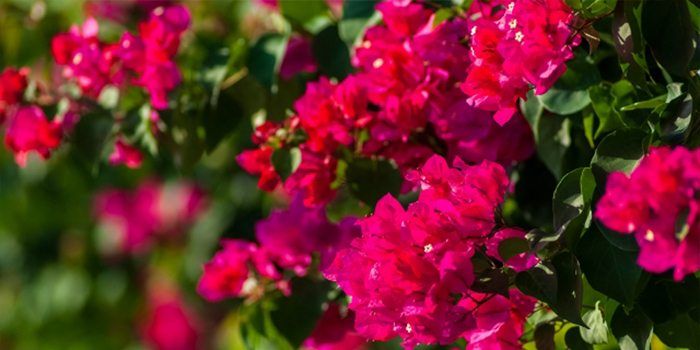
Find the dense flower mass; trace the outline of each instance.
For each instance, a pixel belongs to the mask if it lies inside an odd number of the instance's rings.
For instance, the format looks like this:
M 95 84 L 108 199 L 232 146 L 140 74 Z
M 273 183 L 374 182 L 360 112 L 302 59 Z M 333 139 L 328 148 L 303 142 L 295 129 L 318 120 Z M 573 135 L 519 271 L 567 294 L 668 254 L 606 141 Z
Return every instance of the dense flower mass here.
M 284 279 L 280 269 L 289 270 L 300 276 L 305 275 L 312 261 L 312 253 L 320 253 L 320 267 L 326 267 L 332 261 L 337 251 L 349 245 L 350 241 L 359 235 L 359 228 L 353 225 L 357 219 L 349 217 L 337 224 L 329 223 L 324 208 L 308 208 L 303 205 L 301 197 L 297 197 L 288 210 L 282 211 L 274 211 L 268 219 L 258 222 L 256 226 L 256 238 L 260 244 L 238 239 L 226 239 L 221 242 L 224 249 L 217 253 L 211 261 L 204 265 L 204 273 L 198 285 L 198 292 L 211 302 L 230 297 L 256 297 L 265 291 L 265 282 L 273 282 L 276 287 L 288 293 L 289 282 Z
M 175 236 L 182 232 L 184 227 L 195 221 L 205 208 L 206 200 L 203 192 L 194 185 L 187 183 L 161 184 L 154 182 L 145 182 L 135 192 L 114 189 L 102 191 L 95 197 L 95 212 L 101 224 L 110 236 L 105 239 L 107 243 L 113 243 L 106 249 L 127 252 L 143 252 L 151 246 L 156 238 L 163 238 Z
M 96 20 L 90 16 L 83 24 L 81 28 L 74 24 L 68 33 L 62 33 L 52 39 L 52 52 L 57 64 L 63 66 L 63 77 L 74 79 L 80 87 L 83 93 L 93 98 L 98 97 L 103 88 L 109 84 L 123 86 L 127 81 L 128 75 L 135 74 L 139 76 L 129 82 L 135 85 L 144 87 L 150 94 L 153 107 L 160 109 L 167 109 L 167 92 L 175 88 L 181 80 L 181 75 L 173 59 L 177 52 L 182 34 L 190 25 L 190 15 L 188 10 L 180 5 L 166 8 L 160 7 L 153 10 L 148 20 L 139 24 L 139 37 L 125 32 L 119 43 L 103 43 L 98 37 L 99 26 Z
M 611 174 L 608 179 L 605 194 L 599 201 L 595 215 L 605 226 L 622 233 L 634 233 L 641 250 L 637 262 L 646 270 L 657 273 L 673 268 L 675 280 L 681 280 L 684 276 L 700 269 L 700 190 L 700 150 L 690 151 L 682 146 L 674 149 L 663 147 L 651 149 L 650 154 L 644 157 L 636 169 L 628 176 L 620 172 Z
M 580 37 L 574 36 L 571 24 L 574 13 L 560 0 L 484 1 L 477 0 L 473 2 L 470 8 L 470 20 L 469 25 L 471 58 L 473 63 L 468 70 L 468 76 L 460 88 L 468 95 L 470 104 L 489 111 L 496 111 L 494 118 L 501 125 L 506 124 L 517 111 L 516 102 L 519 98 L 525 98 L 530 85 L 534 85 L 536 95 L 544 94 L 566 70 L 565 61 L 573 58 L 572 48 L 580 43 Z
M 63 135 L 62 124 L 60 118 L 56 118 L 52 121 L 48 121 L 41 108 L 35 106 L 21 107 L 11 116 L 5 139 L 5 144 L 15 155 L 15 160 L 18 165 L 26 166 L 28 152 L 36 152 L 44 159 L 48 159 L 50 155 L 51 150 L 59 145 Z
M 425 9 L 423 5 L 404 1 L 389 1 L 376 5 L 386 24 L 369 27 L 360 45 L 355 48 L 352 63 L 359 71 L 338 84 L 324 78 L 308 84 L 305 95 L 294 104 L 296 114 L 282 125 L 275 125 L 282 132 L 266 132 L 272 129 L 269 123 L 263 124 L 253 137 L 261 149 L 242 153 L 237 160 L 250 173 L 261 175 L 259 187 L 270 192 L 280 182 L 269 159 L 274 150 L 292 142 L 292 136 L 302 129 L 307 138 L 300 146 L 303 156 L 302 166 L 283 184 L 288 193 L 302 192 L 308 206 L 325 204 L 336 195 L 331 185 L 335 181 L 339 149 L 350 149 L 359 157 L 380 156 L 393 160 L 404 175 L 422 164 L 434 153 L 441 153 L 452 159 L 459 157 L 468 162 L 495 161 L 506 166 L 529 157 L 534 149 L 532 132 L 520 113 L 511 110 L 512 122 L 500 127 L 494 120 L 494 113 L 467 105 L 467 96 L 457 85 L 466 79 L 471 63 L 468 49 L 459 41 L 467 35 L 468 22 L 460 18 L 434 25 L 433 11 Z M 407 193 L 414 186 L 406 180 L 402 190 Z
M 375 340 L 387 340 L 400 335 L 405 339 L 404 346 L 409 349 L 418 344 L 448 344 L 462 337 L 473 337 L 468 349 L 480 349 L 479 344 L 485 334 L 502 334 L 508 338 L 495 337 L 488 340 L 498 344 L 522 333 L 522 316 L 517 322 L 512 319 L 510 302 L 504 298 L 491 295 L 483 296 L 469 289 L 475 278 L 471 259 L 480 246 L 496 244 L 505 238 L 491 232 L 503 230 L 495 221 L 496 207 L 502 203 L 509 182 L 503 167 L 488 161 L 476 166 L 468 166 L 459 158 L 455 158 L 455 168 L 450 168 L 442 157 L 432 156 L 421 169 L 410 173 L 408 178 L 420 184 L 422 188 L 418 201 L 409 205 L 407 211 L 389 194 L 378 203 L 374 215 L 361 220 L 362 237 L 353 240 L 349 248 L 340 251 L 329 268 L 323 271 L 327 278 L 336 282 L 353 299 L 348 307 L 356 312 L 355 328 L 364 337 Z M 531 312 L 534 301 L 513 291 L 510 296 L 515 300 L 527 300 L 529 305 L 516 307 L 526 315 Z M 537 260 L 522 262 L 521 257 L 507 261 L 518 271 L 536 264 Z M 493 312 L 503 312 L 498 320 L 488 315 L 491 307 Z M 504 237 L 513 237 L 509 232 Z

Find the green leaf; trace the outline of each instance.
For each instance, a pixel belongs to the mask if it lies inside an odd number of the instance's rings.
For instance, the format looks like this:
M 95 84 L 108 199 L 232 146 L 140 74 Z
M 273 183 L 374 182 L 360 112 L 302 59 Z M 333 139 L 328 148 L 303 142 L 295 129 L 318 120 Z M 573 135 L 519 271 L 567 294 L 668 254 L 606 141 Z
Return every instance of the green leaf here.
M 595 309 L 586 313 L 583 317 L 584 322 L 588 325 L 588 329 L 580 327 L 581 338 L 586 342 L 595 345 L 608 343 L 608 328 L 599 306 L 600 300 L 595 304 Z
M 271 160 L 272 164 L 280 178 L 284 181 L 297 170 L 302 160 L 302 154 L 298 147 L 289 149 L 283 148 L 274 150 L 271 156 Z
M 550 324 L 542 324 L 535 329 L 534 335 L 534 339 L 537 350 L 556 350 L 556 345 L 554 340 L 555 330 L 554 325 Z
M 576 247 L 576 254 L 582 270 L 591 286 L 596 290 L 628 306 L 633 304 L 636 294 L 636 288 L 642 274 L 641 268 L 636 261 L 636 254 L 621 250 L 610 244 L 594 224 L 585 233 Z
M 615 99 L 610 90 L 609 86 L 601 84 L 602 85 L 591 86 L 588 90 L 590 99 L 591 99 L 593 108 L 599 120 L 599 126 L 595 133 L 594 138 L 598 138 L 603 133 L 615 130 L 626 126 L 620 114 L 615 107 Z
M 498 251 L 501 258 L 503 262 L 507 262 L 512 257 L 528 251 L 529 249 L 527 240 L 522 238 L 507 238 L 499 243 L 498 247 Z
M 434 28 L 441 24 L 442 23 L 455 17 L 455 13 L 452 9 L 448 8 L 441 8 L 435 12 L 432 24 Z
M 688 73 L 688 66 L 693 54 L 693 41 L 695 33 L 690 17 L 688 5 L 686 0 L 648 0 L 643 3 L 641 24 L 643 35 L 655 58 L 666 71 L 677 76 L 686 77 Z
M 270 318 L 271 322 L 281 335 L 296 349 L 310 336 L 316 326 L 318 320 L 323 313 L 322 306 L 326 301 L 330 285 L 329 281 L 312 281 L 307 278 L 294 278 L 291 282 L 291 293 L 289 297 L 282 297 L 275 302 L 276 308 L 270 314 Z
M 649 345 L 653 325 L 650 319 L 638 307 L 633 309 L 627 314 L 624 307 L 618 307 L 615 311 L 611 323 L 611 329 L 613 334 L 617 340 L 621 350 L 646 350 Z
M 520 272 L 516 275 L 515 282 L 518 289 L 523 293 L 537 299 L 550 305 L 556 305 L 558 290 L 557 278 L 554 266 L 547 262 L 542 262 L 537 265 L 525 271 Z
M 612 34 L 615 47 L 621 61 L 621 67 L 626 78 L 636 86 L 644 90 L 648 90 L 645 72 L 648 72 L 645 56 L 645 42 L 641 33 L 641 1 L 626 0 L 617 2 L 614 13 L 612 25 Z
M 225 77 L 228 70 L 228 63 L 231 56 L 229 47 L 218 47 L 207 51 L 202 67 L 197 72 L 197 79 L 207 91 L 210 95 L 210 104 L 215 107 L 217 106 L 220 92 L 220 86 Z
M 677 145 L 685 142 L 689 134 L 692 117 L 693 103 L 692 99 L 689 94 L 682 94 L 670 101 L 660 114 L 659 119 L 658 130 L 662 140 L 669 145 Z
M 552 204 L 553 214 L 553 223 L 555 232 L 561 233 L 571 221 L 573 219 L 581 214 L 586 204 L 583 196 L 581 192 L 581 179 L 584 168 L 578 168 L 567 174 L 561 180 L 554 191 Z
M 209 103 L 205 109 L 202 122 L 205 132 L 205 139 L 206 151 L 209 153 L 213 152 L 221 141 L 227 136 L 233 132 L 240 121 L 244 119 L 245 114 L 243 110 L 232 94 L 228 89 L 219 94 L 215 104 Z
M 277 92 L 277 77 L 286 48 L 288 39 L 287 37 L 280 34 L 272 33 L 267 33 L 260 37 L 249 50 L 247 64 L 248 70 L 251 76 L 252 76 L 265 87 L 272 92 Z
M 538 155 L 542 161 L 557 179 L 561 178 L 563 174 L 563 167 L 562 160 L 567 150 L 572 144 L 571 132 L 572 124 L 570 119 L 562 116 L 547 114 L 538 119 L 536 126 L 537 132 L 537 151 Z
M 97 101 L 99 105 L 106 109 L 113 109 L 117 107 L 119 101 L 120 93 L 119 89 L 115 86 L 111 85 L 106 85 L 101 91 Z
M 692 317 L 688 314 L 683 314 L 671 321 L 655 325 L 654 332 L 665 345 L 675 347 L 693 349 L 700 349 L 700 327 L 700 323 L 692 319 Z
M 580 267 L 577 259 L 571 252 L 565 252 L 559 254 L 553 258 L 551 262 L 555 269 L 557 280 L 557 301 L 555 305 L 550 304 L 555 312 L 561 317 L 575 324 L 582 326 L 586 326 L 581 317 L 583 294 L 583 285 Z
M 324 15 L 328 10 L 328 6 L 324 0 L 306 0 L 302 1 L 294 0 L 279 0 L 279 8 L 282 15 L 300 24 L 304 24 L 316 17 Z
M 596 182 L 597 186 L 600 190 L 605 189 L 608 174 L 619 171 L 629 174 L 638 165 L 645 153 L 643 145 L 643 140 L 647 135 L 644 131 L 637 129 L 621 129 L 612 133 L 604 138 L 596 149 L 595 154 L 591 162 L 591 166 Z
M 346 0 L 343 4 L 343 16 L 338 25 L 339 35 L 342 40 L 348 45 L 352 45 L 363 33 L 367 25 L 373 22 L 371 19 L 375 13 L 375 7 L 379 0 Z M 378 19 L 381 17 L 377 15 Z
M 593 346 L 582 339 L 581 335 L 581 331 L 584 327 L 572 327 L 566 332 L 565 337 L 565 342 L 566 346 L 572 350 L 593 350 Z
M 508 277 L 501 269 L 493 267 L 488 267 L 477 275 L 474 282 L 470 288 L 472 290 L 479 293 L 496 294 L 502 295 L 508 298 L 509 296 L 509 281 Z
M 71 138 L 71 143 L 72 147 L 85 161 L 94 162 L 106 151 L 105 147 L 114 125 L 114 121 L 110 116 L 95 113 L 83 115 L 75 126 Z
M 350 52 L 347 45 L 339 36 L 339 31 L 338 26 L 329 26 L 313 38 L 312 45 L 312 52 L 322 74 L 328 77 L 332 77 L 338 79 L 339 81 L 344 79 L 355 70 L 350 62 Z
M 674 305 L 671 300 L 670 296 L 665 283 L 658 275 L 651 277 L 644 289 L 640 294 L 637 302 L 646 315 L 649 317 L 654 324 L 658 324 L 668 322 L 676 318 L 677 314 Z
M 367 158 L 356 158 L 348 161 L 348 166 L 346 170 L 346 175 L 350 191 L 354 197 L 368 205 L 374 207 L 379 200 L 386 195 L 390 194 L 396 198 L 399 194 L 402 186 L 403 180 L 401 173 L 396 165 L 393 161 L 385 160 L 375 160 Z
M 551 111 L 557 114 L 564 115 L 572 114 L 581 110 L 591 103 L 587 89 L 591 86 L 598 84 L 601 80 L 600 74 L 595 66 L 587 60 L 586 55 L 580 54 L 573 60 L 567 62 L 567 70 L 554 84 L 546 93 L 537 97 L 547 110 Z
M 591 148 L 595 148 L 594 135 L 594 131 L 595 116 L 594 109 L 590 105 L 582 110 L 582 116 L 584 128 L 584 133 L 588 141 Z

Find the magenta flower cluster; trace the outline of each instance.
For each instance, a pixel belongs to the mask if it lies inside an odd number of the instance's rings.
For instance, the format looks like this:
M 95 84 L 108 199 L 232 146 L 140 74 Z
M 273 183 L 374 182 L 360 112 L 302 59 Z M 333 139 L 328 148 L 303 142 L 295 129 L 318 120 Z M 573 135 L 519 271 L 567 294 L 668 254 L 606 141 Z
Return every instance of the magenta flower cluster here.
M 635 170 L 628 176 L 620 172 L 613 173 L 608 178 L 605 194 L 598 203 L 595 217 L 608 227 L 622 233 L 633 233 L 641 249 L 638 258 L 639 265 L 646 270 L 656 273 L 661 273 L 673 268 L 674 280 L 681 280 L 686 275 L 700 270 L 700 150 L 691 151 L 682 147 L 674 148 L 662 147 L 651 149 L 650 154 L 643 158 Z
M 350 247 L 339 251 L 331 265 L 323 272 L 327 278 L 336 282 L 351 298 L 350 308 L 356 312 L 355 328 L 364 337 L 375 340 L 387 340 L 400 335 L 405 340 L 403 344 L 408 350 L 418 344 L 449 344 L 464 336 L 470 341 L 468 349 L 500 348 L 484 345 L 510 344 L 514 347 L 519 347 L 517 340 L 522 333 L 523 320 L 533 310 L 534 300 L 511 289 L 511 301 L 502 296 L 480 294 L 469 289 L 476 279 L 471 261 L 476 251 L 484 251 L 493 258 L 500 260 L 499 252 L 481 247 L 496 245 L 506 237 L 525 238 L 522 230 L 501 227 L 495 219 L 497 207 L 502 203 L 509 181 L 501 165 L 487 161 L 475 166 L 469 166 L 459 158 L 455 158 L 455 168 L 450 168 L 441 156 L 432 156 L 421 169 L 410 173 L 407 179 L 419 183 L 422 188 L 419 199 L 405 209 L 389 194 L 378 203 L 374 215 L 361 220 L 362 236 L 352 241 Z M 523 253 L 508 260 L 506 264 L 519 271 L 535 266 L 538 258 Z M 516 320 L 510 315 L 513 309 L 520 315 Z
M 465 82 L 460 87 L 469 97 L 468 102 L 472 105 L 488 111 L 496 111 L 494 118 L 501 125 L 506 124 L 517 111 L 516 103 L 519 98 L 525 99 L 531 85 L 535 86 L 535 94 L 540 95 L 548 91 L 554 83 L 566 70 L 565 61 L 573 58 L 572 48 L 580 43 L 580 37 L 573 35 L 571 23 L 574 16 L 571 10 L 560 0 L 534 0 L 512 1 L 497 0 L 490 2 L 475 1 L 470 8 L 470 18 L 476 18 L 469 23 L 471 57 L 473 62 Z
M 502 126 L 495 123 L 493 112 L 467 105 L 468 97 L 459 87 L 472 68 L 469 51 L 460 40 L 468 36 L 469 21 L 459 18 L 436 24 L 434 12 L 409 1 L 389 1 L 377 5 L 385 24 L 369 27 L 359 47 L 355 47 L 352 63 L 359 71 L 337 84 L 323 78 L 318 82 L 309 83 L 305 95 L 294 104 L 296 114 L 280 125 L 267 123 L 259 127 L 253 138 L 261 148 L 243 152 L 238 158 L 240 164 L 251 173 L 261 175 L 260 188 L 271 192 L 280 182 L 269 159 L 274 149 L 285 146 L 300 128 L 308 138 L 300 147 L 303 155 L 302 165 L 283 185 L 288 193 L 302 192 L 307 206 L 322 205 L 329 202 L 336 194 L 331 185 L 335 180 L 339 148 L 347 148 L 362 156 L 378 155 L 393 160 L 404 175 L 422 164 L 435 152 L 446 154 L 449 160 L 459 157 L 468 162 L 479 162 L 486 159 L 508 166 L 530 156 L 535 148 L 532 133 L 522 114 L 511 111 L 512 122 Z M 413 190 L 411 182 L 404 182 L 403 193 Z M 444 144 L 445 149 L 435 149 L 435 143 Z
M 274 211 L 268 219 L 258 222 L 256 226 L 256 238 L 260 244 L 240 239 L 225 239 L 220 242 L 224 249 L 216 254 L 210 263 L 204 264 L 204 273 L 198 285 L 198 292 L 211 302 L 230 297 L 240 297 L 257 298 L 265 292 L 266 283 L 270 282 L 285 293 L 289 292 L 289 281 L 284 278 L 281 270 L 289 270 L 300 276 L 304 276 L 312 262 L 312 253 L 320 251 L 320 268 L 328 266 L 338 250 L 347 246 L 351 240 L 359 235 L 359 228 L 353 225 L 357 219 L 350 217 L 346 218 L 338 224 L 329 223 L 324 208 L 306 208 L 299 196 L 286 211 Z

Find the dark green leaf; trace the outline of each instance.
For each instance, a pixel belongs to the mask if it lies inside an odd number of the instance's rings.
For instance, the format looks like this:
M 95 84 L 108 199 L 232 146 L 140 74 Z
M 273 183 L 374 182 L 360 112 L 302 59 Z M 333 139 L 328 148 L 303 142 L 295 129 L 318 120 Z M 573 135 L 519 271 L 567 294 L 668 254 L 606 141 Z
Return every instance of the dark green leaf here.
M 279 0 L 280 13 L 286 17 L 300 24 L 303 24 L 318 16 L 324 15 L 328 11 L 328 6 L 324 0 L 306 0 L 302 1 L 296 0 Z
M 597 67 L 587 60 L 587 56 L 582 54 L 573 60 L 567 62 L 567 70 L 545 94 L 538 96 L 539 101 L 543 104 L 545 108 L 555 113 L 562 115 L 572 114 L 583 109 L 591 102 L 587 92 L 588 87 L 598 84 L 601 79 Z
M 668 346 L 692 349 L 700 349 L 700 324 L 691 318 L 689 314 L 683 314 L 668 322 L 655 325 L 654 332 L 664 344 Z
M 474 282 L 470 288 L 472 290 L 480 293 L 499 294 L 509 298 L 509 283 L 508 276 L 501 271 L 501 269 L 493 267 L 489 267 L 477 275 Z
M 287 149 L 283 148 L 274 150 L 271 156 L 271 161 L 274 168 L 277 173 L 284 182 L 290 175 L 294 173 L 301 163 L 302 159 L 302 155 L 300 149 L 295 147 L 296 148 Z
M 212 152 L 224 138 L 234 131 L 240 120 L 244 119 L 244 111 L 232 95 L 226 91 L 219 95 L 215 105 L 208 104 L 203 115 L 203 119 L 202 123 L 205 131 L 205 139 L 206 149 L 208 153 Z
M 553 258 L 551 262 L 555 269 L 557 280 L 557 301 L 555 305 L 550 304 L 555 312 L 561 317 L 573 323 L 583 326 L 586 326 L 580 316 L 582 308 L 583 286 L 581 272 L 578 261 L 574 255 L 568 252 L 564 252 L 559 254 Z
M 592 225 L 583 236 L 576 248 L 576 255 L 580 263 L 582 270 L 591 286 L 596 290 L 626 305 L 631 305 L 635 299 L 636 288 L 642 272 L 636 261 L 636 254 L 621 250 L 610 244 L 594 224 Z
M 586 342 L 593 345 L 600 344 L 604 344 L 608 342 L 608 327 L 599 308 L 599 302 L 596 302 L 595 309 L 586 313 L 583 317 L 584 322 L 588 325 L 588 329 L 581 327 L 579 328 L 582 339 Z
M 328 281 L 317 282 L 304 278 L 294 278 L 291 282 L 291 295 L 288 297 L 282 297 L 275 302 L 276 308 L 270 314 L 270 318 L 274 326 L 291 344 L 296 350 L 307 339 L 314 329 L 323 311 L 321 306 L 325 303 L 330 286 Z
M 647 135 L 644 131 L 637 129 L 622 129 L 614 132 L 604 138 L 599 145 L 591 162 L 591 166 L 596 182 L 598 188 L 602 191 L 605 187 L 607 176 L 613 172 L 620 171 L 629 174 L 637 165 L 646 152 L 643 146 L 643 140 Z
M 556 305 L 557 303 L 558 286 L 556 273 L 553 265 L 547 262 L 543 262 L 525 271 L 523 271 L 517 274 L 515 280 L 517 288 L 523 293 L 531 296 L 541 301 L 551 305 Z
M 547 114 L 538 119 L 536 126 L 537 132 L 537 151 L 538 155 L 542 161 L 557 179 L 561 178 L 563 174 L 562 158 L 572 143 L 571 132 L 572 124 L 570 119 L 556 115 Z
M 343 16 L 338 25 L 340 38 L 349 45 L 353 44 L 363 32 L 363 29 L 371 22 L 370 19 L 375 13 L 375 7 L 379 0 L 346 0 L 343 5 Z
M 314 58 L 318 64 L 320 72 L 325 76 L 332 77 L 342 80 L 354 70 L 350 60 L 350 52 L 346 43 L 339 38 L 338 26 L 329 26 L 313 38 L 312 45 L 312 51 Z
M 574 218 L 582 213 L 585 204 L 583 196 L 581 192 L 581 177 L 583 172 L 583 168 L 578 168 L 569 173 L 564 176 L 557 186 L 553 196 L 553 206 L 554 228 L 555 232 L 559 232 L 566 228 L 565 226 Z
M 664 281 L 659 278 L 659 276 L 653 276 L 646 285 L 644 289 L 640 294 L 637 302 L 644 312 L 651 320 L 655 324 L 665 323 L 674 319 L 677 315 Z
M 528 242 L 529 251 L 527 252 L 530 254 L 535 254 L 546 247 L 549 243 L 557 241 L 560 235 L 555 233 L 547 233 L 541 230 L 537 229 L 533 229 L 526 234 L 526 238 Z
M 693 54 L 693 41 L 695 32 L 690 17 L 688 5 L 686 0 L 646 0 L 642 8 L 642 31 L 645 39 L 657 61 L 670 73 L 684 78 L 688 73 L 687 68 Z
M 554 325 L 550 324 L 542 324 L 535 329 L 534 335 L 534 339 L 537 350 L 555 350 L 556 348 L 554 338 L 555 330 Z
M 89 162 L 95 162 L 105 151 L 105 147 L 107 144 L 107 140 L 112 131 L 114 125 L 114 121 L 109 115 L 96 114 L 91 114 L 83 115 L 75 126 L 71 138 L 72 148 L 77 151 L 80 156 L 85 160 Z
M 210 95 L 210 104 L 215 107 L 217 106 L 220 90 L 220 86 L 225 77 L 228 70 L 228 63 L 231 56 L 229 47 L 220 47 L 209 51 L 208 52 L 201 68 L 198 72 L 198 80 L 205 88 Z
M 659 115 L 659 134 L 664 142 L 671 145 L 677 145 L 685 142 L 688 136 L 692 117 L 693 103 L 692 98 L 687 94 L 683 94 L 670 101 Z
M 640 308 L 635 308 L 626 314 L 624 307 L 618 307 L 615 311 L 611 323 L 611 329 L 613 334 L 617 340 L 621 350 L 646 350 L 649 343 L 653 325 L 650 319 L 644 314 Z
M 375 160 L 367 158 L 356 158 L 348 162 L 348 166 L 346 170 L 346 175 L 350 191 L 356 198 L 368 205 L 373 206 L 383 197 L 388 194 L 397 197 L 402 186 L 403 178 L 399 170 L 393 161 L 385 160 Z
M 277 92 L 277 78 L 278 74 L 287 44 L 288 38 L 280 34 L 272 33 L 268 33 L 260 37 L 250 49 L 248 56 L 247 64 L 250 75 L 252 76 L 265 87 L 273 92 Z
M 512 257 L 528 251 L 529 249 L 527 240 L 522 238 L 507 238 L 499 243 L 498 247 L 498 251 L 501 258 L 505 263 Z
M 617 2 L 614 13 L 612 27 L 612 34 L 616 50 L 621 60 L 621 67 L 626 78 L 635 85 L 642 89 L 648 90 L 645 71 L 648 71 L 645 58 L 645 42 L 641 34 L 641 1 L 626 0 Z
M 572 327 L 566 332 L 565 336 L 565 340 L 566 346 L 572 350 L 593 350 L 593 346 L 587 343 L 582 339 L 580 330 L 584 328 L 581 327 Z

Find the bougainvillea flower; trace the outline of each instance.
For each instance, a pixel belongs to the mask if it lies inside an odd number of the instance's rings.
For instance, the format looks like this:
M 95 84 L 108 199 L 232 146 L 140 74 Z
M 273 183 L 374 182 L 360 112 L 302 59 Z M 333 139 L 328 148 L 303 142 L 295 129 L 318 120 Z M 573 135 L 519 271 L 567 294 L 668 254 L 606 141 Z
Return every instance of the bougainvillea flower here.
M 672 268 L 674 279 L 678 281 L 688 274 L 700 270 L 700 201 L 697 195 L 700 189 L 700 150 L 691 151 L 682 147 L 670 148 L 662 147 L 651 149 L 629 176 L 619 172 L 611 174 L 608 179 L 604 195 L 598 203 L 595 215 L 604 225 L 619 232 L 634 234 L 641 249 L 638 258 L 639 265 L 650 272 L 661 273 Z
M 0 75 L 0 125 L 6 118 L 7 110 L 16 106 L 21 101 L 28 84 L 27 81 L 27 77 L 29 70 L 27 67 L 17 70 L 11 67 L 7 67 L 3 71 Z
M 354 328 L 354 322 L 355 316 L 353 311 L 348 310 L 344 318 L 341 312 L 341 306 L 336 303 L 329 303 L 327 308 L 317 323 L 316 327 L 310 336 L 306 339 L 302 345 L 304 349 L 317 350 L 362 350 L 367 349 L 367 344 L 366 340 L 358 335 Z
M 140 167 L 143 161 L 143 156 L 139 150 L 127 143 L 120 136 L 115 142 L 114 147 L 114 151 L 110 154 L 109 159 L 111 165 L 118 165 L 123 164 L 130 168 L 136 168 Z
M 166 289 L 162 288 L 149 292 L 146 315 L 142 321 L 143 325 L 141 333 L 145 342 L 154 349 L 159 350 L 195 350 L 200 348 L 199 344 L 201 332 L 201 322 L 197 316 L 184 302 L 176 291 Z
M 317 65 L 312 53 L 310 40 L 302 36 L 293 36 L 288 40 L 286 51 L 280 67 L 280 75 L 285 79 L 289 79 L 298 73 L 305 72 L 315 72 L 317 69 Z
M 11 118 L 5 139 L 5 144 L 15 155 L 15 160 L 17 164 L 23 167 L 26 163 L 28 153 L 33 151 L 38 153 L 44 159 L 48 159 L 50 155 L 51 150 L 59 145 L 63 136 L 62 127 L 58 119 L 49 122 L 40 108 L 36 106 L 21 107 Z
M 484 161 L 481 165 L 469 166 L 456 157 L 454 167 L 449 167 L 443 157 L 433 156 L 418 170 L 408 174 L 409 180 L 419 183 L 422 189 L 418 201 L 410 204 L 406 210 L 389 194 L 377 203 L 374 215 L 360 220 L 362 236 L 353 240 L 349 248 L 339 251 L 333 262 L 323 273 L 327 278 L 337 282 L 340 288 L 352 298 L 348 307 L 356 313 L 355 328 L 364 338 L 382 341 L 398 336 L 404 338 L 404 347 L 410 349 L 419 344 L 448 344 L 460 338 L 483 332 L 496 333 L 507 323 L 512 324 L 502 332 L 512 332 L 517 322 L 511 312 L 510 303 L 506 300 L 497 324 L 480 322 L 483 310 L 494 296 L 489 296 L 475 305 L 472 296 L 478 294 L 468 290 L 475 279 L 471 259 L 479 246 L 492 242 L 496 244 L 510 235 L 508 228 L 497 238 L 492 233 L 498 226 L 495 220 L 496 207 L 504 202 L 505 191 L 509 181 L 503 168 L 497 164 Z M 516 266 L 529 264 L 528 258 L 523 263 L 518 256 L 507 261 Z M 530 314 L 532 307 L 522 313 Z M 522 335 L 522 322 L 518 326 Z
M 269 192 L 275 189 L 280 182 L 280 179 L 271 162 L 272 148 L 262 148 L 260 149 L 243 151 L 236 159 L 241 167 L 248 172 L 255 175 L 261 175 L 257 186 L 261 189 Z

